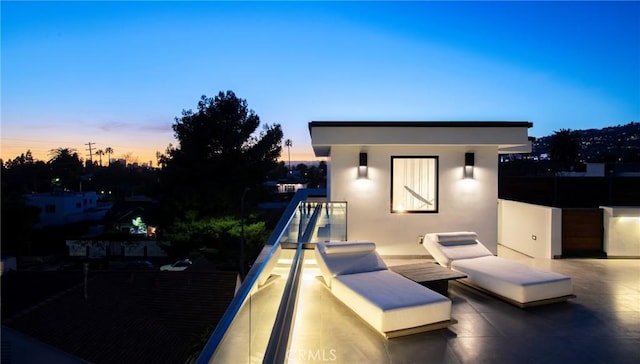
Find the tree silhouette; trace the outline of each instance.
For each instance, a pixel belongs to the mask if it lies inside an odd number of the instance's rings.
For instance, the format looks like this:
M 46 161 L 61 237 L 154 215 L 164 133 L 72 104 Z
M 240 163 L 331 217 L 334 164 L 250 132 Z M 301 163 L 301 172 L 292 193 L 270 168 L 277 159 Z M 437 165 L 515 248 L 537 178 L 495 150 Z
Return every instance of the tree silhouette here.
M 573 131 L 569 129 L 560 129 L 559 131 L 555 131 L 550 140 L 550 158 L 557 163 L 559 168 L 566 170 L 576 163 L 580 154 L 581 147 L 580 140 L 580 133 L 577 131 Z
M 110 147 L 106 147 L 104 151 L 108 156 L 108 166 L 110 166 L 111 156 L 112 153 L 114 153 L 114 150 Z
M 99 150 L 96 150 L 95 154 L 99 156 L 99 164 L 101 168 L 102 166 L 102 156 L 106 153 L 101 149 L 97 149 Z
M 55 149 L 51 149 L 49 153 L 50 157 L 48 163 L 50 166 L 54 176 L 57 180 L 60 187 L 67 189 L 75 189 L 79 184 L 83 169 L 82 160 L 75 149 L 71 148 L 64 148 L 60 147 Z
M 1 221 L 0 238 L 2 242 L 1 248 L 3 257 L 9 255 L 32 255 L 32 239 L 33 225 L 39 221 L 40 208 L 27 205 L 24 196 L 19 193 L 14 193 L 6 188 L 3 183 L 1 202 L 1 208 L 2 214 L 0 214 Z
M 159 167 L 160 167 L 161 162 L 163 157 L 163 155 L 160 151 L 156 151 L 155 155 L 156 157 L 156 166 Z
M 274 168 L 281 151 L 282 132 L 279 124 L 264 125 L 261 131 L 256 133 L 261 121 L 253 110 L 249 109 L 246 101 L 237 97 L 232 91 L 222 92 L 212 98 L 202 96 L 199 102 L 197 111 L 183 110 L 181 118 L 176 118 L 172 127 L 179 145 L 175 147 L 169 147 L 161 161 L 163 165 L 161 177 L 169 196 L 175 201 L 180 200 L 180 207 L 174 206 L 173 213 L 177 209 L 195 209 L 206 215 L 218 215 L 224 213 L 239 212 L 240 208 L 239 204 L 243 191 L 248 187 L 254 189 L 262 185 L 268 172 Z

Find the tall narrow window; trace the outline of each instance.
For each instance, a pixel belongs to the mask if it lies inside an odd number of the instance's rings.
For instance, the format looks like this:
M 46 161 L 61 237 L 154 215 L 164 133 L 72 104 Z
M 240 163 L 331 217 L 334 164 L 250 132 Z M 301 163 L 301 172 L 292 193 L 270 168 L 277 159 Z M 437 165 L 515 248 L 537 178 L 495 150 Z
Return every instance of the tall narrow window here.
M 438 212 L 438 156 L 395 156 L 391 158 L 391 212 L 420 212 L 429 213 Z

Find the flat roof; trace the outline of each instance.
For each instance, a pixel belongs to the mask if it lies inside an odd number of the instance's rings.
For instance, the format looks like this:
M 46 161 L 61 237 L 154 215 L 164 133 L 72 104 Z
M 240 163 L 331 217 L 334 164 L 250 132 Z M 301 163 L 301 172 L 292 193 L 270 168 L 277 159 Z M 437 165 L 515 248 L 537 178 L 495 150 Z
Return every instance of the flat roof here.
M 526 121 L 311 121 L 308 125 L 310 133 L 313 127 L 422 127 L 460 127 L 464 128 L 477 127 L 522 127 L 531 128 L 534 123 Z
M 527 121 L 311 121 L 308 125 L 315 156 L 329 156 L 333 147 L 338 146 L 397 146 L 401 145 L 426 146 L 455 146 L 468 145 L 497 146 L 501 153 L 509 153 L 530 152 L 531 146 L 526 130 L 534 125 Z

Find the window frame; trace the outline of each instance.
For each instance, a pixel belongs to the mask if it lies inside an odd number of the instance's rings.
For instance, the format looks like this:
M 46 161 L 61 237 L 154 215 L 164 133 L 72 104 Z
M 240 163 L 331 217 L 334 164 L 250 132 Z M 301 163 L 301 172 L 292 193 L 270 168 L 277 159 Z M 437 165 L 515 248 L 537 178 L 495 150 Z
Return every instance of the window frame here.
M 435 155 L 411 156 L 402 155 L 400 156 L 391 156 L 391 161 L 390 174 L 391 178 L 390 199 L 390 213 L 439 213 L 439 156 Z M 399 208 L 399 201 L 403 195 L 405 200 L 411 196 L 423 203 L 420 207 Z M 399 185 L 404 185 L 405 190 L 400 193 L 398 189 L 393 189 Z M 413 163 L 406 163 L 413 160 Z M 426 193 L 426 197 L 422 196 Z

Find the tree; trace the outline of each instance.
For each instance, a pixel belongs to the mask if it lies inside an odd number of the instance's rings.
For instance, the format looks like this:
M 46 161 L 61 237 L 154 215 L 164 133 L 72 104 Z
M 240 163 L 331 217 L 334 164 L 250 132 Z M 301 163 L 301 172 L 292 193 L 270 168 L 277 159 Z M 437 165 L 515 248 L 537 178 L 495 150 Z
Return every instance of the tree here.
M 110 147 L 106 147 L 104 151 L 107 154 L 108 158 L 108 166 L 110 166 L 111 156 L 114 152 L 114 150 Z
M 101 168 L 102 166 L 102 156 L 106 153 L 101 149 L 97 149 L 99 150 L 96 150 L 95 154 L 99 156 L 99 164 Z
M 128 153 L 124 153 L 121 157 L 124 161 L 125 166 L 127 166 L 134 163 L 138 163 L 138 158 L 133 156 L 133 153 L 131 152 L 126 152 Z
M 220 263 L 224 263 L 231 267 L 238 267 L 239 247 L 238 242 L 241 237 L 242 230 L 244 230 L 246 243 L 249 257 L 255 258 L 269 236 L 270 232 L 262 221 L 256 221 L 256 216 L 248 216 L 242 228 L 240 219 L 229 216 L 214 217 L 196 219 L 197 212 L 189 211 L 184 218 L 177 219 L 172 225 L 160 231 L 159 236 L 160 240 L 171 241 L 171 245 L 162 247 L 171 256 L 177 258 L 192 255 L 199 251 Z
M 314 166 L 310 167 L 308 171 L 307 182 L 309 188 L 326 188 L 326 180 L 327 166 L 325 161 L 320 161 L 318 166 Z
M 32 155 L 31 151 L 27 149 L 27 152 L 21 154 L 13 159 L 8 159 L 3 165 L 2 171 L 0 174 L 2 181 L 2 188 L 3 192 L 10 191 L 19 194 L 48 191 L 50 188 L 50 182 L 52 177 L 52 173 L 49 166 L 43 161 L 35 160 Z
M 11 168 L 19 166 L 28 165 L 33 165 L 35 162 L 32 155 L 32 153 L 29 148 L 25 153 L 23 153 L 19 156 L 12 160 L 10 159 L 7 161 L 5 167 L 7 168 Z
M 4 185 L 2 189 L 1 208 L 1 227 L 0 232 L 2 244 L 1 247 L 3 257 L 9 255 L 31 255 L 32 251 L 32 243 L 33 224 L 39 222 L 39 218 L 40 208 L 27 205 L 22 194 L 10 192 Z
M 559 131 L 555 131 L 550 140 L 550 158 L 557 163 L 560 169 L 567 169 L 577 162 L 581 150 L 580 137 L 580 133 L 577 131 L 573 131 L 569 129 L 560 129 Z
M 233 212 L 238 213 L 240 209 L 239 202 L 245 188 L 255 189 L 262 185 L 268 172 L 274 168 L 281 151 L 282 132 L 280 125 L 264 125 L 260 132 L 256 132 L 261 122 L 257 114 L 248 108 L 246 100 L 238 98 L 231 90 L 210 98 L 203 95 L 198 103 L 197 111 L 183 110 L 180 118 L 176 117 L 172 127 L 179 144 L 175 147 L 169 146 L 161 161 L 163 166 L 161 177 L 168 196 L 178 205 L 172 206 L 171 212 L 178 213 L 194 209 L 204 216 L 214 216 Z
M 68 189 L 74 189 L 79 186 L 80 180 L 83 170 L 83 163 L 76 150 L 72 148 L 64 148 L 60 147 L 55 149 L 51 149 L 49 153 L 51 157 L 48 162 L 49 165 L 53 173 L 54 178 L 57 178 L 60 184 L 60 187 Z
M 156 166 L 159 167 L 160 167 L 163 156 L 163 155 L 160 151 L 156 151 L 156 155 L 155 153 L 156 159 Z

